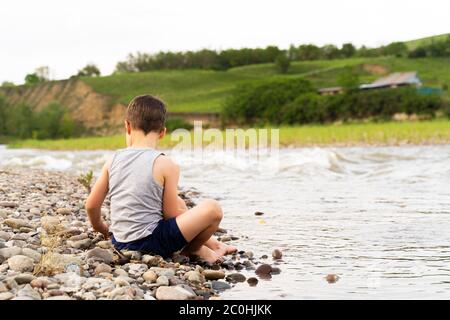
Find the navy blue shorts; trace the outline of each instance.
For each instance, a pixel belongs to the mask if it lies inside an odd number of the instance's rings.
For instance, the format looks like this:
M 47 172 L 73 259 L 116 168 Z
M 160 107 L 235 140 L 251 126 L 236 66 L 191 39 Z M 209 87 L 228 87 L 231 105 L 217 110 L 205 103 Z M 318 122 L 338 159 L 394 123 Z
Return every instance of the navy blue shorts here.
M 175 217 L 167 220 L 162 219 L 158 223 L 157 227 L 153 230 L 152 234 L 144 238 L 125 243 L 116 241 L 113 235 L 111 237 L 113 245 L 119 250 L 123 250 L 125 249 L 135 251 L 140 251 L 146 253 L 151 253 L 159 255 L 165 258 L 170 257 L 173 253 L 182 249 L 187 243 L 178 226 Z

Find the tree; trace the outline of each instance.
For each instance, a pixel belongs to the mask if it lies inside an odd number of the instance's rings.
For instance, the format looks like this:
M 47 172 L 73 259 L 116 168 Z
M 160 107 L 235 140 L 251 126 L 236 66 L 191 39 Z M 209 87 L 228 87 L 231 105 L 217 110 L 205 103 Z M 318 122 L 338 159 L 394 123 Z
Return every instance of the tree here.
M 397 57 L 401 57 L 406 56 L 406 55 L 408 52 L 408 48 L 405 43 L 401 42 L 393 42 L 383 48 L 382 49 L 384 55 L 392 55 Z
M 1 87 L 6 88 L 13 87 L 16 85 L 12 82 L 8 81 L 4 81 L 1 85 Z
M 33 85 L 37 84 L 41 81 L 37 74 L 35 73 L 29 73 L 31 74 L 27 74 L 25 78 L 25 84 L 28 85 Z
M 285 74 L 288 72 L 290 65 L 290 61 L 286 53 L 282 53 L 278 55 L 275 61 L 275 64 L 277 68 L 280 73 Z
M 84 76 L 88 77 L 99 76 L 101 75 L 101 73 L 98 67 L 94 64 L 87 64 L 84 68 L 78 71 L 77 76 Z
M 344 43 L 342 47 L 340 51 L 341 51 L 341 55 L 346 58 L 349 58 L 355 55 L 356 51 L 356 49 L 352 43 Z

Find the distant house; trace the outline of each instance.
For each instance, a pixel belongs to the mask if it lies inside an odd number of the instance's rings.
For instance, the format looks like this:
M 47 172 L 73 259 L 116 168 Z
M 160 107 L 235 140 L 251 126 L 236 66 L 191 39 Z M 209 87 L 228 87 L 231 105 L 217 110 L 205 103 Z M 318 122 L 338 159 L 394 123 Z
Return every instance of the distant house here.
M 403 86 L 414 86 L 418 88 L 422 86 L 422 83 L 418 76 L 417 72 L 407 72 L 403 73 L 394 73 L 387 76 L 381 78 L 370 84 L 364 84 L 360 86 L 360 90 L 365 90 L 385 88 L 395 88 Z
M 359 86 L 359 90 L 369 90 L 387 88 L 395 88 L 403 86 L 414 86 L 418 88 L 422 86 L 422 83 L 418 76 L 417 72 L 406 72 L 402 73 L 396 72 L 398 73 L 393 73 L 385 77 L 380 78 L 372 83 L 368 84 L 363 84 Z M 343 92 L 343 87 L 330 87 L 328 88 L 322 88 L 317 91 L 322 95 L 333 95 L 338 94 Z

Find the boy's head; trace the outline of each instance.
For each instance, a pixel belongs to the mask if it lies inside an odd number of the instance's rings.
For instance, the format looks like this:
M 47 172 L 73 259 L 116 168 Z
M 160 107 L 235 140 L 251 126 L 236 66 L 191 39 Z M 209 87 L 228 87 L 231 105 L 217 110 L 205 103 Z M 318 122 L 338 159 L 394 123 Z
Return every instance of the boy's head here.
M 166 107 L 163 101 L 150 95 L 142 95 L 134 98 L 129 104 L 126 110 L 126 118 L 125 123 L 128 135 L 132 129 L 141 131 L 146 135 L 151 132 L 159 134 L 165 132 L 165 127 Z

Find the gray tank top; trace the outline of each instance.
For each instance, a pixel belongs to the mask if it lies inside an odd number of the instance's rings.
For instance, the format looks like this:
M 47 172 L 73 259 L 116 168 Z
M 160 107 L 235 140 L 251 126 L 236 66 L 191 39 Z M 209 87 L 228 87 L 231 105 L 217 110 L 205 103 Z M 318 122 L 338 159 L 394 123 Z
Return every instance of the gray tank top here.
M 110 230 L 113 234 L 115 239 L 120 242 L 129 242 L 143 238 L 151 234 L 156 227 L 158 223 L 163 217 L 162 207 L 163 189 L 153 178 L 153 164 L 156 158 L 163 153 L 157 151 L 149 148 L 129 148 L 119 150 L 115 153 L 109 169 L 109 174 L 110 214 L 111 223 Z

